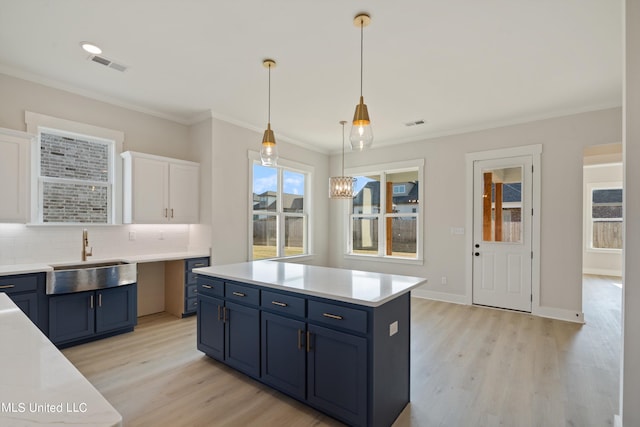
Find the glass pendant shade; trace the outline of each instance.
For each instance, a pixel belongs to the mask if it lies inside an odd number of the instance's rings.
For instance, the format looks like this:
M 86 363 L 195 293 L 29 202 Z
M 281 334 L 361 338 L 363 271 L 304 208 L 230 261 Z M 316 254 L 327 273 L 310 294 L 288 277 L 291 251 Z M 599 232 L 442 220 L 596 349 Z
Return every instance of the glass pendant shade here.
M 366 104 L 364 104 L 362 95 L 360 98 L 360 102 L 356 107 L 354 115 L 353 124 L 350 135 L 351 146 L 352 150 L 361 151 L 372 146 L 373 138 L 373 133 Z
M 268 123 L 268 126 L 264 133 L 260 152 L 261 162 L 263 166 L 276 166 L 278 155 L 274 132 L 270 129 L 270 123 Z
M 348 176 L 340 176 L 336 177 L 329 177 L 329 197 L 333 199 L 352 199 L 355 195 L 354 190 L 356 179 L 352 177 Z

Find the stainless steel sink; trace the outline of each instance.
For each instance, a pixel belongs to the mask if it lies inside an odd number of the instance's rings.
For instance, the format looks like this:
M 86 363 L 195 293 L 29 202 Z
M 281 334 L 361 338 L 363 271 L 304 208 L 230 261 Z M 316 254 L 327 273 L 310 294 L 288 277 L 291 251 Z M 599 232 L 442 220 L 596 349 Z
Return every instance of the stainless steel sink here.
M 55 266 L 54 271 L 47 273 L 47 294 L 58 294 L 69 293 L 100 289 L 121 286 L 136 283 L 137 279 L 137 263 L 109 262 L 104 262 L 102 263 L 85 263 L 74 265 Z

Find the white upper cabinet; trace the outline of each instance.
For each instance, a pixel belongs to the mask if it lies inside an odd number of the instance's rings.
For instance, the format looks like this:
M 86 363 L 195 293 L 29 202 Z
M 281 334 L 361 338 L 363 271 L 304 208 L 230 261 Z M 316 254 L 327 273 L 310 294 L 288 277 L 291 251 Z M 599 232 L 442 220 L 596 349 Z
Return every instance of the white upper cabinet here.
M 33 136 L 23 132 L 0 128 L 0 222 L 9 223 L 26 223 L 28 219 L 29 195 L 29 156 L 31 143 Z
M 145 223 L 149 224 L 166 223 L 197 223 L 199 219 L 199 163 L 128 151 L 121 154 L 124 160 L 124 192 L 123 223 Z

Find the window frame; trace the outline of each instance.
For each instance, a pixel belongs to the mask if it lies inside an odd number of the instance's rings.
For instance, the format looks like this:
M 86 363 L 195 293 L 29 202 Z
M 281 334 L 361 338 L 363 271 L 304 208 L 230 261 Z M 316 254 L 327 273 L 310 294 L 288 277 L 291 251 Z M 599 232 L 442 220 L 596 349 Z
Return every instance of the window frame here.
M 614 182 L 593 182 L 587 184 L 585 199 L 586 204 L 585 215 L 587 223 L 586 236 L 586 251 L 592 253 L 622 253 L 622 248 L 597 248 L 593 246 L 593 230 L 594 226 L 593 215 L 593 190 L 622 190 L 623 204 L 624 202 L 624 192 L 623 183 L 619 181 Z M 624 228 L 624 213 L 623 211 L 622 222 Z
M 358 214 L 353 214 L 353 200 L 349 200 L 345 205 L 345 209 L 343 217 L 347 224 L 343 228 L 345 232 L 343 239 L 343 258 L 354 260 L 371 260 L 394 263 L 413 264 L 424 264 L 424 237 L 423 233 L 424 215 L 424 159 L 416 159 L 414 160 L 394 162 L 345 169 L 345 175 L 351 176 L 380 175 L 380 206 L 378 213 Z M 359 254 L 353 252 L 353 217 L 366 218 L 374 218 L 378 220 L 378 236 L 386 236 L 386 218 L 403 217 L 416 217 L 416 257 L 414 258 L 386 255 L 386 239 L 378 237 L 378 254 Z M 418 212 L 394 213 L 385 213 L 386 199 L 386 177 L 390 174 L 417 170 L 418 176 Z M 391 197 L 393 197 L 393 187 Z
M 312 205 L 313 201 L 312 186 L 315 167 L 286 159 L 279 158 L 276 166 L 263 166 L 277 170 L 277 181 L 276 211 L 263 210 L 253 211 L 253 171 L 254 165 L 261 165 L 260 154 L 254 151 L 249 151 L 248 171 L 249 175 L 248 184 L 249 209 L 248 222 L 248 238 L 247 259 L 253 262 L 253 215 L 263 215 L 276 217 L 276 256 L 271 258 L 263 258 L 259 260 L 290 259 L 303 259 L 313 256 L 313 240 L 312 236 L 313 212 Z M 284 170 L 305 175 L 303 212 L 284 212 L 283 206 Z M 289 255 L 284 255 L 285 229 L 286 218 L 304 218 L 303 243 L 303 254 Z
M 122 217 L 122 160 L 120 155 L 123 151 L 124 139 L 124 133 L 119 131 L 26 111 L 25 118 L 28 132 L 37 136 L 32 143 L 31 158 L 31 207 L 30 225 L 57 226 L 99 226 L 120 225 Z M 56 135 L 89 140 L 89 141 L 107 144 L 109 148 L 109 158 L 108 206 L 107 223 L 69 222 L 43 222 L 43 192 L 44 182 L 56 182 L 90 184 L 91 181 L 62 179 L 41 176 L 41 136 L 42 132 Z M 97 183 L 103 187 L 104 182 Z

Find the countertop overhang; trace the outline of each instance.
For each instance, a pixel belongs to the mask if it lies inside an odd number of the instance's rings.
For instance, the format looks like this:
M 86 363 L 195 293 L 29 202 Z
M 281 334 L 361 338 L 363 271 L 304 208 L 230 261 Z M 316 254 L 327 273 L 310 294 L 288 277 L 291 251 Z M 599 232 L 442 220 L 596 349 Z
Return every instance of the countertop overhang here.
M 0 402 L 2 406 L 0 425 L 29 426 L 56 425 L 109 426 L 122 426 L 122 417 L 113 407 L 4 293 L 0 293 L 0 339 L 3 349 L 0 353 L 0 365 L 4 367 L 0 384 Z
M 284 262 L 264 260 L 199 268 L 193 269 L 195 273 L 219 278 L 257 285 L 280 290 L 325 298 L 372 307 L 377 307 L 419 286 L 426 284 L 427 278 L 355 270 L 324 267 Z

